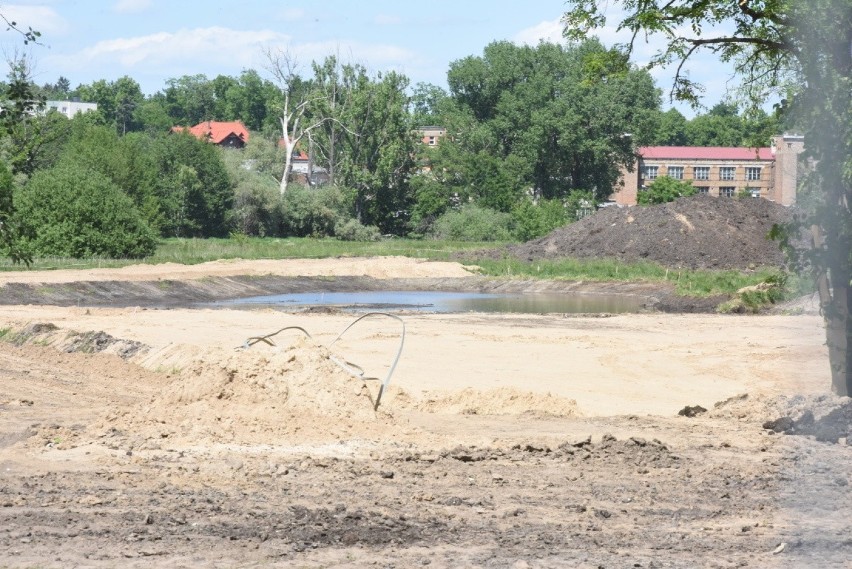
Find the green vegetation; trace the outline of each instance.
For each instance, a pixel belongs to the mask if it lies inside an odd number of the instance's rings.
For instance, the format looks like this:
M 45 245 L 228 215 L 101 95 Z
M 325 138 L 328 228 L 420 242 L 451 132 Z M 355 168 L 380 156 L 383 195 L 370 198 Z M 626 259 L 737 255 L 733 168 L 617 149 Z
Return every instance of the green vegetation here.
M 141 262 L 152 264 L 166 263 L 195 264 L 223 259 L 274 259 L 321 258 L 355 256 L 403 256 L 434 260 L 448 260 L 458 252 L 479 250 L 505 245 L 501 242 L 460 242 L 436 240 L 417 240 L 400 238 L 384 239 L 377 241 L 345 241 L 333 238 L 258 238 L 241 235 L 237 238 L 225 239 L 172 238 L 160 240 L 155 253 L 141 260 L 98 257 L 79 259 L 63 257 L 40 257 L 33 259 L 30 269 L 37 270 L 106 268 L 117 268 Z M 0 259 L 0 271 L 17 271 L 23 268 L 7 259 Z
M 15 196 L 20 233 L 19 246 L 33 257 L 52 255 L 79 258 L 95 256 L 139 258 L 152 254 L 156 246 L 155 236 L 129 197 L 104 176 L 72 163 L 65 163 L 51 169 L 38 172 Z
M 636 145 L 660 143 L 696 144 L 744 144 L 749 133 L 776 133 L 778 125 L 761 113 L 747 113 L 723 103 L 689 121 L 675 111 L 662 112 L 659 93 L 649 73 L 632 64 L 628 56 L 593 39 L 566 45 L 544 43 L 532 47 L 497 41 L 448 66 L 448 91 L 425 83 L 410 88 L 408 78 L 398 73 L 370 74 L 363 65 L 341 62 L 335 56 L 312 62 L 304 76 L 288 70 L 286 54 L 270 54 L 266 73 L 249 69 L 234 77 L 194 74 L 168 79 L 160 92 L 145 96 L 136 80 L 128 76 L 73 87 L 65 76 L 40 86 L 32 81 L 33 63 L 26 57 L 12 62 L 6 83 L 0 84 L 0 97 L 8 102 L 0 118 L 0 256 L 26 262 L 28 250 L 43 258 L 56 254 L 103 258 L 104 243 L 117 237 L 100 235 L 103 223 L 80 231 L 94 242 L 60 250 L 43 248 L 21 234 L 25 214 L 14 214 L 29 185 L 43 181 L 59 164 L 76 164 L 81 185 L 90 172 L 107 178 L 115 191 L 125 194 L 156 237 L 330 237 L 350 241 L 374 241 L 383 236 L 483 241 L 530 240 L 583 216 L 611 194 L 621 167 L 632 162 Z M 222 149 L 187 134 L 171 132 L 171 126 L 189 126 L 206 120 L 243 122 L 251 132 L 244 149 Z M 56 112 L 42 113 L 44 100 L 74 98 L 97 103 L 99 109 L 68 119 Z M 291 157 L 311 151 L 313 176 L 285 177 Z M 440 125 L 448 134 L 431 145 L 418 143 L 418 128 L 426 124 Z M 119 256 L 143 255 L 126 247 Z
M 692 196 L 697 192 L 690 181 L 683 181 L 674 179 L 667 176 L 660 176 L 648 188 L 638 193 L 638 201 L 639 205 L 649 205 L 665 203 L 673 201 L 678 198 Z
M 786 282 L 778 270 L 768 269 L 747 272 L 735 271 L 677 270 L 646 262 L 625 263 L 610 259 L 571 259 L 528 261 L 507 258 L 499 260 L 473 260 L 481 269 L 481 274 L 503 277 L 578 280 L 603 282 L 610 281 L 637 282 L 665 282 L 673 284 L 677 293 L 681 295 L 702 297 L 717 295 L 730 295 L 745 287 L 766 283 Z M 786 289 L 791 293 L 799 288 Z

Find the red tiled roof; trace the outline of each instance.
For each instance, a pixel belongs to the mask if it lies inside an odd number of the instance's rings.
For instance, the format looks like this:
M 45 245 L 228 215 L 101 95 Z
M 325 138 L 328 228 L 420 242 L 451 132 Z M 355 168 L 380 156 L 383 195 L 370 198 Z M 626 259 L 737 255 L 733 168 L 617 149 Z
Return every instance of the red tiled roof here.
M 186 131 L 201 139 L 208 139 L 215 144 L 219 144 L 233 134 L 247 144 L 249 137 L 249 132 L 241 121 L 223 122 L 209 121 L 205 121 L 190 128 L 184 127 L 173 127 L 171 131 L 176 132 Z
M 769 147 L 757 148 L 729 147 L 698 147 L 676 146 L 651 146 L 649 147 L 640 147 L 637 152 L 645 159 L 682 159 L 733 160 L 774 160 L 774 155 Z

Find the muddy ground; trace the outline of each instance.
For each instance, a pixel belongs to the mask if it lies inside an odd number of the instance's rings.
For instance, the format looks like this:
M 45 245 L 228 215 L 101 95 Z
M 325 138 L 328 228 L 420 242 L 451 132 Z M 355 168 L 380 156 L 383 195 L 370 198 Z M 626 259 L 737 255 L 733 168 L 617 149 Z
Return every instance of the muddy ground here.
M 818 316 L 627 315 L 609 318 L 545 316 L 407 315 L 408 333 L 400 368 L 375 412 L 376 383 L 355 380 L 335 365 L 328 343 L 350 318 L 345 315 L 285 315 L 267 312 L 6 305 L 0 323 L 0 567 L 852 567 L 852 495 L 852 448 L 848 443 L 852 412 L 849 401 L 830 396 Z M 360 365 L 383 361 L 396 340 L 392 327 L 381 324 L 343 346 Z M 269 346 L 235 349 L 248 334 L 294 323 L 311 330 L 316 342 L 297 335 Z M 687 404 L 705 408 L 677 414 Z M 135 282 L 156 282 L 148 274 Z

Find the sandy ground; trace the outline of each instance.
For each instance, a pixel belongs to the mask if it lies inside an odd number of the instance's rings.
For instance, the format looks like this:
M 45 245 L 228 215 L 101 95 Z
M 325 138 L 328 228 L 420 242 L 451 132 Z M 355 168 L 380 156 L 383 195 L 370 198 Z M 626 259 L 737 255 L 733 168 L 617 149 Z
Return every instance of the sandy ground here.
M 0 567 L 414 567 L 852 567 L 852 521 L 837 513 L 851 511 L 852 451 L 844 436 L 828 442 L 773 434 L 762 428 L 763 422 L 810 409 L 818 418 L 847 404 L 826 393 L 830 378 L 819 316 L 622 315 L 604 318 L 545 315 L 403 315 L 406 329 L 401 359 L 377 411 L 372 411 L 379 381 L 362 382 L 343 371 L 334 360 L 355 363 L 369 376 L 384 379 L 399 345 L 401 326 L 395 319 L 372 318 L 360 323 L 329 349 L 332 340 L 355 318 L 347 314 L 287 314 L 271 311 L 6 306 L 0 320 Z M 394 258 L 210 263 L 194 267 L 144 266 L 116 270 L 0 273 L 0 284 L 117 280 L 195 279 L 210 275 L 344 276 L 449 278 L 469 275 L 460 265 Z M 314 339 L 292 330 L 245 350 L 246 339 L 294 326 L 305 328 Z M 710 410 L 690 419 L 677 415 L 688 404 Z

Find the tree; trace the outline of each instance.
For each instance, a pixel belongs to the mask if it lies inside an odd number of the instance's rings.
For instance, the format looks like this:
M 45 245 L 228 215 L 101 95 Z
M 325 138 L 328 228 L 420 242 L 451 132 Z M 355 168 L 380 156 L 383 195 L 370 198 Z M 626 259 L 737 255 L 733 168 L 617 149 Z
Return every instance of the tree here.
M 338 136 L 334 154 L 336 183 L 353 191 L 356 218 L 364 225 L 377 225 L 383 233 L 399 234 L 407 228 L 412 203 L 409 181 L 415 167 L 415 136 L 408 112 L 408 78 L 395 72 L 369 77 L 363 67 L 348 65 L 342 68 L 340 84 L 346 95 L 338 105 L 336 118 L 315 117 L 323 120 L 320 124 L 333 124 L 339 126 L 332 131 Z M 318 139 L 315 143 L 324 148 L 327 140 Z
M 280 183 L 280 191 L 282 195 L 286 192 L 291 171 L 293 154 L 303 137 L 309 135 L 311 131 L 319 127 L 325 119 L 306 120 L 306 113 L 308 108 L 317 96 L 311 92 L 308 86 L 297 73 L 297 64 L 294 58 L 289 54 L 280 50 L 266 49 L 264 54 L 268 62 L 268 69 L 275 79 L 281 92 L 281 105 L 279 109 L 279 119 L 285 152 L 284 156 L 285 162 L 284 169 Z
M 686 146 L 688 142 L 686 131 L 688 122 L 686 118 L 677 109 L 673 108 L 660 115 L 659 125 L 654 140 L 655 144 L 663 146 Z
M 42 103 L 43 99 L 38 96 L 30 79 L 28 65 L 20 66 L 16 63 L 26 64 L 26 59 L 14 57 L 10 63 L 10 81 L 3 93 L 4 103 L 0 109 L 0 127 L 11 136 L 18 132 L 20 123 L 25 122 Z M 29 264 L 31 257 L 18 247 L 17 232 L 14 221 L 13 186 L 12 174 L 4 162 L 0 162 L 0 249 L 12 259 L 13 263 L 23 262 Z M 0 13 L 0 17 L 7 26 L 7 31 L 13 31 L 23 36 L 23 44 L 38 43 L 41 33 L 31 27 L 24 29 L 18 25 L 16 21 L 9 20 L 4 14 Z M 16 164 L 12 163 L 13 171 Z
M 666 203 L 681 197 L 686 197 L 694 195 L 696 191 L 691 181 L 682 181 L 666 176 L 660 176 L 646 189 L 640 192 L 638 198 L 639 205 L 650 205 Z
M 156 248 L 155 235 L 128 197 L 105 176 L 85 168 L 71 161 L 66 161 L 53 168 L 37 172 L 27 184 L 16 193 L 16 217 L 21 228 L 20 242 L 22 247 L 33 255 L 81 258 L 100 256 L 115 258 L 139 258 L 152 254 Z
M 78 89 L 79 96 L 86 101 L 96 103 L 99 111 L 107 123 L 113 125 L 117 132 L 122 135 L 132 130 L 137 130 L 138 126 L 135 121 L 136 111 L 144 103 L 144 96 L 138 83 L 128 76 L 124 76 L 115 81 L 98 80 L 89 85 L 81 85 Z
M 662 34 L 667 37 L 665 47 L 651 60 L 651 65 L 678 64 L 670 96 L 697 104 L 702 88 L 682 72 L 684 64 L 694 54 L 703 50 L 716 54 L 721 60 L 734 62 L 745 98 L 757 107 L 769 93 L 780 92 L 785 96 L 778 110 L 805 135 L 805 152 L 817 162 L 813 170 L 803 182 L 802 189 L 812 191 L 817 198 L 805 217 L 813 236 L 813 248 L 799 253 L 800 266 L 811 271 L 816 280 L 825 322 L 833 389 L 838 395 L 852 396 L 852 285 L 852 112 L 852 0 L 767 0 L 762 2 L 714 0 L 695 2 L 683 0 L 620 0 L 628 15 L 618 26 L 633 33 L 633 41 L 641 34 Z M 569 10 L 563 18 L 568 39 L 581 39 L 593 28 L 605 24 L 606 17 L 599 12 L 595 0 L 568 0 Z M 790 229 L 774 233 L 790 236 Z
M 605 48 L 599 42 L 590 40 L 570 47 L 544 42 L 535 47 L 519 46 L 509 42 L 495 42 L 485 48 L 481 57 L 468 57 L 451 64 L 448 77 L 452 105 L 447 105 L 443 121 L 451 134 L 447 141 L 440 141 L 461 161 L 483 152 L 501 163 L 505 179 L 515 186 L 517 196 L 530 187 L 537 197 L 564 199 L 575 188 L 593 189 L 601 199 L 610 194 L 620 175 L 620 167 L 634 163 L 632 140 L 649 144 L 656 129 L 659 95 L 649 74 L 633 68 L 619 51 Z M 464 165 L 454 169 L 467 178 Z M 483 195 L 489 188 L 479 188 Z
M 227 236 L 229 232 L 228 216 L 234 201 L 233 184 L 221 156 L 222 149 L 185 132 L 159 136 L 154 149 L 158 166 L 156 192 L 161 213 L 160 226 L 162 234 L 168 236 L 217 237 Z
M 413 89 L 410 101 L 410 112 L 412 116 L 413 124 L 418 127 L 434 125 L 440 122 L 440 109 L 444 101 L 449 96 L 442 88 L 432 84 L 420 82 Z
M 213 83 L 202 74 L 186 75 L 179 78 L 171 78 L 166 81 L 167 87 L 165 91 L 165 107 L 176 124 L 191 126 L 206 120 L 213 120 L 216 109 L 216 100 Z

